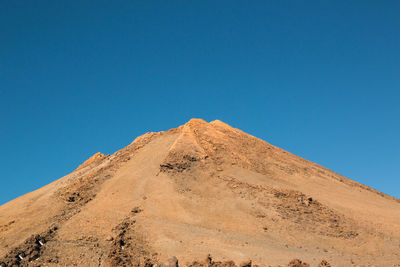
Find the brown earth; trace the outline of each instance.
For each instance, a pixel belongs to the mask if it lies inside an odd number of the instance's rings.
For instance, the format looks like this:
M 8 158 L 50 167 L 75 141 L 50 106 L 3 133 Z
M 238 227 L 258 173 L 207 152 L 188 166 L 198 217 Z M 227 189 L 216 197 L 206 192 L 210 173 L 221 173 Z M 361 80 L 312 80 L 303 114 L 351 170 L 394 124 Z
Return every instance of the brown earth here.
M 219 121 L 207 122 L 193 118 L 183 126 L 164 132 L 146 134 L 138 138 L 130 145 L 112 155 L 97 153 L 68 175 L 42 188 L 18 198 L 0 207 L 0 266 L 154 266 L 263 266 L 400 266 L 400 201 L 269 144 Z

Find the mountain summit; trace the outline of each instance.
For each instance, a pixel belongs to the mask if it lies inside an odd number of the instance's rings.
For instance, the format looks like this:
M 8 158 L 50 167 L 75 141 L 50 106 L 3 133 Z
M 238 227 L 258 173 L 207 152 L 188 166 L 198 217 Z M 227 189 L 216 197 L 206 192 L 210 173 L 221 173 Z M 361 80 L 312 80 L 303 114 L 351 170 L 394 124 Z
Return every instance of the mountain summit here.
M 148 133 L 135 139 L 133 143 L 111 155 L 97 153 L 68 175 L 44 187 L 0 206 L 0 266 L 152 266 L 156 264 L 162 266 L 281 266 L 291 262 L 288 266 L 399 266 L 400 262 L 400 201 L 274 146 L 217 120 L 209 123 L 200 119 L 192 119 L 184 125 L 164 132 Z

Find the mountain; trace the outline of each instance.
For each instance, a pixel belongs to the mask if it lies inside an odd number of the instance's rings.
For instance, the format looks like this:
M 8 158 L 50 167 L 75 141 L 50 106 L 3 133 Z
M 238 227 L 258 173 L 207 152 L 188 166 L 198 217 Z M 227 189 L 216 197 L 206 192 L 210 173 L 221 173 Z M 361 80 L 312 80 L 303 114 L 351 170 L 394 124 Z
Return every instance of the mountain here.
M 270 266 L 341 266 L 400 266 L 400 200 L 384 194 L 274 146 L 217 120 L 209 123 L 199 119 L 192 119 L 184 125 L 164 132 L 148 133 L 135 139 L 131 144 L 110 156 L 97 153 L 68 175 L 46 186 L 0 206 L 0 266 L 154 266 Z

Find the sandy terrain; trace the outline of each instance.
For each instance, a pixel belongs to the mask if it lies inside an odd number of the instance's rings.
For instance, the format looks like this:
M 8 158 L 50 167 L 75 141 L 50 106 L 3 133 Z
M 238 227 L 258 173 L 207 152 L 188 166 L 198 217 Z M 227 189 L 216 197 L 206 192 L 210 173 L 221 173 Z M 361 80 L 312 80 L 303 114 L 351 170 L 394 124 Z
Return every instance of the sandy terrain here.
M 353 181 L 316 164 L 296 156 L 219 121 L 208 122 L 198 119 L 193 119 L 184 125 L 166 132 L 148 133 L 138 138 L 130 145 L 112 155 L 95 154 L 72 173 L 40 189 L 20 197 L 0 207 L 0 266 L 151 266 L 155 264 L 162 266 L 306 266 L 400 266 L 400 201 L 366 186 Z

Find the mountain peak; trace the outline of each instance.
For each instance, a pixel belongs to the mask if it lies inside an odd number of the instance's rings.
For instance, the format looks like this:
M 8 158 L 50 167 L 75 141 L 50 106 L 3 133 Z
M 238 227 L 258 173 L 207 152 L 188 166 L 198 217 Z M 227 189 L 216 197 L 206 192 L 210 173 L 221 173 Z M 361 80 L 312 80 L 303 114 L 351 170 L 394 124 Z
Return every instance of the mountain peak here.
M 215 121 L 211 121 L 210 124 L 221 127 L 227 129 L 233 129 L 233 127 L 228 124 L 223 122 L 220 120 L 213 120 Z
M 198 118 L 193 118 L 191 119 L 183 125 L 186 126 L 196 126 L 207 125 L 208 123 L 208 122 L 202 119 Z
M 296 257 L 315 266 L 327 266 L 326 259 L 334 266 L 393 266 L 399 263 L 400 225 L 400 201 L 333 172 L 319 165 L 285 151 L 218 120 L 209 123 L 201 119 L 192 119 L 183 125 L 165 132 L 147 133 L 137 138 L 131 144 L 109 156 L 98 152 L 85 161 L 76 171 L 46 186 L 0 206 L 0 266 L 139 266 L 162 265 L 172 259 L 167 265 L 181 266 L 184 262 L 191 266 L 238 266 L 233 264 L 253 259 L 252 264 L 262 266 L 283 266 Z M 300 266 L 301 260 L 294 260 L 290 266 Z M 226 264 L 222 260 L 233 260 Z

